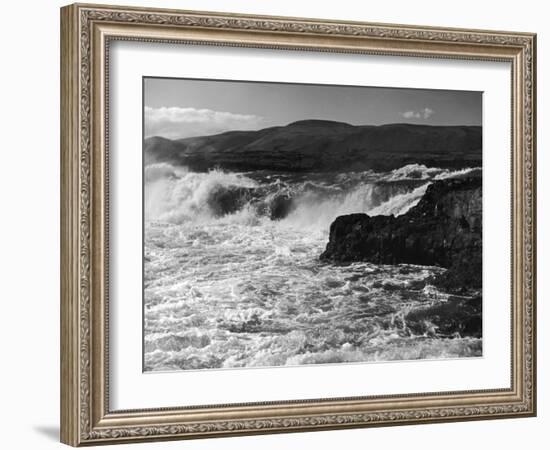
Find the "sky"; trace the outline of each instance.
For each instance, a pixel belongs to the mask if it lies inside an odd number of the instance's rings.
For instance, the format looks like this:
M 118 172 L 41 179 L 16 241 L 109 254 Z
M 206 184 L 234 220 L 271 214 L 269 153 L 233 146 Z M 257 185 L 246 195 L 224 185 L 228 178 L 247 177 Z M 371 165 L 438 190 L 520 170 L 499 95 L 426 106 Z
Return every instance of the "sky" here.
M 340 121 L 355 125 L 378 125 L 392 123 L 407 123 L 431 125 L 482 125 L 482 92 L 351 86 L 313 85 L 302 84 L 155 78 L 146 77 L 144 81 L 144 113 L 145 137 L 160 136 L 172 139 L 215 134 L 231 130 L 255 130 L 268 127 L 286 125 L 297 120 L 319 119 Z

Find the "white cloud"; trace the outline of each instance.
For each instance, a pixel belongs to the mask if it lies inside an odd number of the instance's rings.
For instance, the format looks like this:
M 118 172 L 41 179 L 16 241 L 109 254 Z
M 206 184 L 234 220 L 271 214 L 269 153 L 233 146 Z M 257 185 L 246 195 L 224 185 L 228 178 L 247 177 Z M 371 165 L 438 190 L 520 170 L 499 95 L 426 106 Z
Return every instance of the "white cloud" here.
M 425 120 L 429 118 L 433 115 L 435 111 L 430 108 L 427 107 L 420 110 L 412 110 L 400 113 L 400 115 L 406 119 L 423 119 Z
M 422 114 L 423 112 L 423 117 L 424 119 L 428 119 L 430 117 L 434 114 L 434 111 L 432 109 L 428 108 L 424 108 Z
M 400 114 L 407 119 L 416 118 L 420 118 L 420 114 L 418 112 L 412 111 L 407 111 Z
M 255 115 L 239 114 L 203 109 L 172 107 L 151 108 L 146 106 L 144 112 L 144 117 L 145 137 L 156 136 L 160 136 L 171 139 L 178 139 L 188 137 L 214 134 L 232 130 L 253 130 L 262 128 L 263 118 Z

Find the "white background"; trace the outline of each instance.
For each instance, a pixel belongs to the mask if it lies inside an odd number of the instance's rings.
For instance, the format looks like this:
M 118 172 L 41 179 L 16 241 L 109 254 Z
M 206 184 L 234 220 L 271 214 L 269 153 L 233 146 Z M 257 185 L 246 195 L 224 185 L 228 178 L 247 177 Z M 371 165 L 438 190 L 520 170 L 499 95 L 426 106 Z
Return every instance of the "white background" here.
M 29 1 L 22 7 L 14 2 L 3 6 L 2 42 L 3 64 L 1 73 L 2 172 L 0 179 L 3 205 L 0 238 L 0 263 L 2 267 L 2 300 L 0 399 L 2 406 L 2 448 L 38 449 L 61 448 L 57 442 L 59 407 L 59 268 L 59 7 L 63 3 L 55 1 Z M 544 126 L 550 118 L 548 87 L 545 82 L 550 76 L 549 50 L 548 14 L 542 2 L 525 0 L 521 2 L 484 2 L 464 0 L 459 3 L 416 1 L 359 2 L 348 0 L 334 2 L 225 0 L 145 1 L 133 0 L 133 5 L 244 12 L 250 13 L 480 28 L 538 31 L 539 73 L 539 136 L 539 223 L 538 253 L 539 257 L 539 414 L 537 418 L 385 428 L 151 444 L 141 444 L 139 448 L 236 449 L 304 448 L 331 449 L 339 445 L 348 448 L 388 448 L 455 449 L 491 447 L 505 449 L 524 448 L 544 448 L 549 426 L 548 362 L 550 357 L 546 344 L 550 336 L 544 324 L 550 311 L 545 301 L 549 285 L 543 281 L 548 268 L 548 207 L 541 201 L 550 189 L 550 181 L 544 176 L 550 162 L 544 150 L 548 145 L 548 135 Z
M 408 58 L 252 49 L 152 44 L 119 41 L 112 45 L 110 53 L 111 68 L 110 77 L 111 106 L 110 111 L 111 228 L 110 343 L 110 368 L 111 408 L 117 410 L 212 404 L 425 392 L 506 388 L 510 386 L 510 229 L 502 224 L 510 224 L 510 64 L 503 63 Z M 141 362 L 142 315 L 142 264 L 142 215 L 141 180 L 142 108 L 140 92 L 144 76 L 200 77 L 295 82 L 425 88 L 474 90 L 483 92 L 484 235 L 483 250 L 485 262 L 484 287 L 483 358 L 360 364 L 316 365 L 287 368 L 271 368 L 142 373 Z

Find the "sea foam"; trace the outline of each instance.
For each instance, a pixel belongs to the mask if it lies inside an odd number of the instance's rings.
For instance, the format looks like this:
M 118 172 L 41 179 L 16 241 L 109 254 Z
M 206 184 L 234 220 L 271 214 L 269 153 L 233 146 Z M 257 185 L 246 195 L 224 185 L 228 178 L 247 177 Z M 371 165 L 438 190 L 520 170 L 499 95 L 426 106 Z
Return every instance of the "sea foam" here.
M 404 265 L 388 266 L 359 262 L 341 266 L 319 262 L 319 256 L 326 244 L 329 226 L 338 215 L 361 212 L 373 215 L 403 214 L 420 200 L 428 185 L 439 177 L 462 176 L 472 169 L 454 171 L 416 167 L 402 168 L 389 173 L 362 172 L 345 174 L 322 174 L 230 173 L 219 170 L 201 173 L 161 163 L 145 169 L 144 290 L 144 322 L 145 370 L 178 370 L 338 363 L 480 356 L 483 343 L 478 339 L 457 337 L 453 339 L 414 335 L 404 319 L 409 311 L 447 301 L 449 296 L 430 285 L 430 278 L 445 270 L 437 267 Z M 275 220 L 269 210 L 276 198 L 288 208 Z M 227 214 L 215 200 L 230 206 Z

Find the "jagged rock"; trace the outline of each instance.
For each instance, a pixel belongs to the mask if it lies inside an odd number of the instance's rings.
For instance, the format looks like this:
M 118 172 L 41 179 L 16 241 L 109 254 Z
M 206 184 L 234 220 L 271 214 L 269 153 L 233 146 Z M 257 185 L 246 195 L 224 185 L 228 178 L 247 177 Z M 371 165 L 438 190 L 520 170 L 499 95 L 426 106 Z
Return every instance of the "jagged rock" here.
M 468 336 L 478 338 L 482 337 L 482 301 L 481 297 L 476 297 L 472 299 L 451 298 L 444 303 L 413 311 L 405 316 L 405 322 L 408 328 L 414 333 L 418 335 L 431 334 L 448 337 L 452 337 L 457 334 L 463 337 Z
M 450 291 L 461 291 L 481 288 L 482 240 L 482 197 L 481 178 L 477 177 L 441 180 L 430 185 L 417 205 L 402 216 L 379 216 L 371 217 L 365 214 L 353 214 L 339 217 L 331 224 L 329 242 L 320 259 L 339 262 L 366 261 L 381 264 L 395 264 L 404 263 L 424 265 L 434 265 L 449 268 L 447 272 L 434 280 L 434 284 L 438 284 Z
M 285 218 L 294 207 L 294 205 L 292 197 L 288 195 L 276 195 L 269 203 L 269 210 L 271 220 L 277 220 Z
M 209 206 L 213 214 L 218 217 L 234 213 L 242 208 L 250 199 L 254 194 L 254 190 L 250 188 L 234 186 L 229 187 L 220 185 L 211 192 L 207 200 Z

